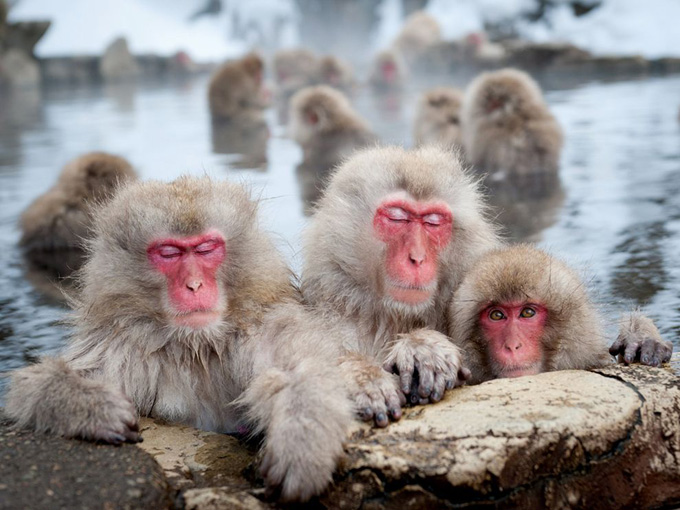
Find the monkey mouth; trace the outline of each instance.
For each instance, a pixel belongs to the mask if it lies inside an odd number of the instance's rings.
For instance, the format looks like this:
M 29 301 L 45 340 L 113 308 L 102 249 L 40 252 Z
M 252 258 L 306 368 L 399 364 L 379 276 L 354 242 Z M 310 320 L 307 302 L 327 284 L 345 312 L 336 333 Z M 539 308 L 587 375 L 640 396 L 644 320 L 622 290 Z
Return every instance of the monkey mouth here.
M 174 315 L 171 319 L 173 326 L 186 327 L 193 329 L 202 329 L 213 325 L 220 321 L 221 315 L 219 311 L 212 309 L 196 309 L 198 310 L 186 311 Z
M 534 363 L 530 364 L 520 365 L 515 365 L 504 367 L 499 375 L 499 378 L 514 378 L 523 376 L 534 375 L 541 373 L 541 365 L 538 363 Z
M 416 305 L 424 303 L 430 299 L 436 287 L 436 281 L 427 285 L 417 285 L 391 281 L 388 284 L 388 293 L 393 300 L 403 303 Z

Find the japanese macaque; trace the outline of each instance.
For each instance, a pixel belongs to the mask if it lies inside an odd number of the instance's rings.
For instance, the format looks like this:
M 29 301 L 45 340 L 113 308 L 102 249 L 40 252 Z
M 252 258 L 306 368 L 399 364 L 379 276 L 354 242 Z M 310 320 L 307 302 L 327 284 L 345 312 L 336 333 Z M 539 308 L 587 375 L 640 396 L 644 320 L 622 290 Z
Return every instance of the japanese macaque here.
M 376 143 L 378 139 L 366 123 L 353 109 L 348 99 L 339 91 L 324 85 L 302 89 L 291 98 L 290 107 L 290 129 L 292 137 L 299 143 L 303 150 L 304 158 L 302 165 L 316 170 L 320 173 L 326 173 L 357 149 Z
M 437 402 L 447 389 L 457 384 L 468 375 L 461 363 L 459 351 L 448 340 L 445 311 L 451 295 L 468 269 L 481 254 L 499 244 L 495 229 L 486 217 L 482 196 L 473 178 L 465 173 L 455 153 L 429 146 L 410 151 L 397 147 L 365 149 L 355 154 L 335 171 L 306 232 L 301 286 L 305 303 L 322 315 L 335 332 L 327 341 L 337 342 L 344 353 L 340 365 L 361 417 L 382 426 L 402 415 L 401 407 L 407 399 L 413 403 Z
M 280 488 L 283 500 L 304 500 L 322 491 L 330 480 L 352 415 L 334 357 L 322 342 L 306 342 L 306 336 L 286 334 L 287 323 L 315 324 L 305 317 L 284 262 L 257 223 L 256 205 L 241 186 L 202 178 L 182 177 L 171 183 L 145 182 L 124 187 L 96 216 L 90 256 L 80 275 L 80 292 L 75 301 L 74 332 L 69 346 L 61 358 L 45 360 L 13 373 L 6 399 L 6 414 L 20 426 L 59 435 L 115 443 L 139 441 L 138 414 L 218 432 L 242 431 L 265 432 L 263 476 L 267 485 Z
M 102 152 L 93 152 L 81 156 L 65 165 L 55 185 L 37 199 L 22 213 L 19 223 L 22 234 L 19 243 L 25 255 L 33 264 L 55 270 L 57 277 L 65 277 L 80 265 L 84 252 L 83 241 L 90 232 L 92 221 L 92 208 L 109 199 L 113 194 L 118 186 L 124 183 L 137 180 L 137 174 L 130 164 L 123 158 Z
M 525 72 L 509 68 L 498 71 L 480 74 L 469 86 L 465 94 L 462 110 L 462 126 L 466 157 L 477 170 L 487 173 L 490 179 L 534 180 L 542 178 L 551 179 L 558 173 L 560 154 L 563 142 L 562 132 L 554 116 L 550 113 L 537 83 Z
M 274 57 L 273 64 L 275 79 L 278 91 L 286 96 L 287 100 L 293 93 L 302 88 L 316 84 L 318 79 L 319 59 L 314 53 L 307 49 L 295 49 L 281 50 L 276 53 Z
M 407 66 L 402 57 L 398 52 L 392 49 L 388 49 L 382 51 L 377 54 L 374 60 L 369 80 L 371 84 L 375 89 L 382 90 L 399 90 L 403 85 L 408 73 Z
M 402 28 L 393 43 L 393 47 L 404 56 L 407 62 L 411 63 L 420 56 L 431 46 L 441 41 L 441 30 L 439 24 L 435 18 L 429 14 L 423 11 L 416 11 L 407 17 Z
M 421 98 L 418 105 L 414 127 L 414 141 L 419 145 L 433 143 L 451 147 L 462 147 L 462 138 L 460 122 L 460 112 L 463 96 L 462 91 L 453 88 L 441 87 L 426 92 Z
M 622 361 L 630 363 L 636 360 L 655 367 L 669 360 L 672 352 L 672 344 L 663 340 L 653 322 L 639 312 L 634 312 L 621 319 L 619 336 L 608 352 L 600 316 L 589 298 L 583 281 L 565 264 L 544 252 L 529 245 L 518 245 L 489 252 L 476 262 L 454 294 L 450 309 L 449 331 L 454 343 L 463 350 L 465 362 L 471 373 L 470 384 L 497 378 L 514 377 L 564 369 L 590 369 L 604 366 L 612 362 L 611 355 L 620 355 Z
M 240 122 L 245 119 L 261 118 L 264 110 L 268 103 L 268 92 L 263 85 L 263 71 L 264 65 L 260 56 L 254 53 L 250 53 L 238 60 L 227 62 L 216 71 L 210 80 L 208 93 L 209 107 L 213 121 L 232 122 Z
M 346 93 L 350 93 L 356 84 L 351 66 L 346 62 L 334 56 L 330 55 L 321 58 L 318 65 L 318 70 L 319 76 L 318 80 L 320 84 L 324 84 L 340 90 Z

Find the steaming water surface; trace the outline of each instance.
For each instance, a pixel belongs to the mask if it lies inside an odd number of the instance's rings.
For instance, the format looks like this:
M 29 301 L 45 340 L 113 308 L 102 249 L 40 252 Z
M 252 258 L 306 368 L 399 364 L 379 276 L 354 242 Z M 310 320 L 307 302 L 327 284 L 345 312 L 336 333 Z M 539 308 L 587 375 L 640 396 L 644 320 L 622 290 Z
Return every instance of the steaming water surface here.
M 212 139 L 205 95 L 207 78 L 198 78 L 178 83 L 24 91 L 0 97 L 0 327 L 0 371 L 20 367 L 44 353 L 56 351 L 63 343 L 68 329 L 58 324 L 67 310 L 38 290 L 38 276 L 27 272 L 16 245 L 19 235 L 16 225 L 20 212 L 38 195 L 50 187 L 64 163 L 82 153 L 94 150 L 110 151 L 128 158 L 144 178 L 168 180 L 189 172 L 245 182 L 262 201 L 261 223 L 276 236 L 278 245 L 296 270 L 300 268 L 300 235 L 306 221 L 296 169 L 302 153 L 287 136 L 273 109 L 267 112 L 272 135 L 264 149 L 269 163 L 255 166 L 261 155 L 249 158 L 233 154 L 225 140 Z M 657 321 L 663 334 L 680 348 L 680 126 L 677 117 L 680 77 L 670 77 L 615 83 L 591 83 L 572 89 L 547 91 L 547 99 L 565 131 L 566 143 L 562 158 L 561 190 L 528 200 L 506 199 L 498 217 L 507 223 L 514 239 L 532 239 L 581 270 L 608 318 L 639 304 Z M 367 90 L 358 91 L 353 102 L 386 142 L 411 145 L 411 125 L 416 99 L 422 87 L 416 86 L 400 95 L 375 97 Z

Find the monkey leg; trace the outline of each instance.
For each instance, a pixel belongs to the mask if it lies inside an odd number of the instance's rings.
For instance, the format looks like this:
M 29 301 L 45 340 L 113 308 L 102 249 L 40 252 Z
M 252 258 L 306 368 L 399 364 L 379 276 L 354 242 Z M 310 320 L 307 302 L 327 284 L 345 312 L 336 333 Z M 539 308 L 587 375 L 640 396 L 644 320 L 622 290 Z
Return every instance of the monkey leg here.
M 438 402 L 443 396 L 446 389 L 450 389 L 461 384 L 470 377 L 470 372 L 462 366 L 462 360 L 460 349 L 452 343 L 445 335 L 433 330 L 419 329 L 406 334 L 400 334 L 390 347 L 383 368 L 388 371 L 395 371 L 399 376 L 401 390 L 413 404 L 419 403 Z
M 46 358 L 39 363 L 16 371 L 12 374 L 9 389 L 6 396 L 6 414 L 20 427 L 67 437 L 78 437 L 91 440 L 98 440 L 114 444 L 142 441 L 138 429 L 138 418 L 134 405 L 127 396 L 113 386 L 94 380 L 83 377 L 69 367 L 66 362 L 60 359 Z
M 282 501 L 305 501 L 322 492 L 331 481 L 337 462 L 343 451 L 343 445 L 352 415 L 351 404 L 344 390 L 342 379 L 332 368 L 315 360 L 307 359 L 290 370 L 270 369 L 255 377 L 238 403 L 246 407 L 246 414 L 258 432 L 265 432 L 264 454 L 261 466 L 261 473 L 269 489 L 279 489 Z
M 635 362 L 657 367 L 670 360 L 672 354 L 673 346 L 671 342 L 663 340 L 654 322 L 648 317 L 639 311 L 634 311 L 621 318 L 618 337 L 609 350 L 610 354 L 617 356 L 619 361 L 628 364 Z
M 365 421 L 374 420 L 377 427 L 386 427 L 389 423 L 389 418 L 399 420 L 402 415 L 402 407 L 406 402 L 405 397 L 399 389 L 399 380 L 397 376 L 384 370 L 374 361 L 358 354 L 348 353 L 340 358 L 340 368 L 347 388 L 360 418 Z

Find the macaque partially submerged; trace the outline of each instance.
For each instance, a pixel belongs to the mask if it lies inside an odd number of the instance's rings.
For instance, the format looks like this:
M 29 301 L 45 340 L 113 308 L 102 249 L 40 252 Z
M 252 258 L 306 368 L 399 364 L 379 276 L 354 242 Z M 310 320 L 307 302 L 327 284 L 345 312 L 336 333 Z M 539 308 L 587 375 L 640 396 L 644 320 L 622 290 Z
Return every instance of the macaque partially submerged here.
M 241 122 L 245 119 L 251 121 L 262 117 L 264 109 L 269 101 L 268 92 L 263 85 L 263 76 L 264 64 L 262 58 L 255 53 L 249 53 L 240 59 L 228 62 L 219 68 L 213 75 L 210 81 L 208 93 L 209 107 L 213 122 Z
M 428 91 L 422 96 L 419 102 L 414 125 L 414 140 L 417 145 L 432 143 L 450 147 L 463 147 L 460 117 L 463 96 L 462 91 L 453 88 L 439 87 Z
M 662 339 L 654 323 L 640 312 L 632 312 L 621 319 L 619 337 L 608 351 L 600 315 L 588 296 L 584 283 L 573 270 L 559 260 L 530 245 L 517 245 L 488 252 L 476 262 L 455 292 L 450 308 L 449 333 L 454 343 L 461 348 L 466 364 L 472 375 L 468 382 L 473 384 L 496 378 L 514 377 L 556 370 L 599 368 L 612 362 L 611 355 L 618 355 L 626 363 L 637 361 L 655 367 L 669 360 L 672 352 L 672 344 Z

